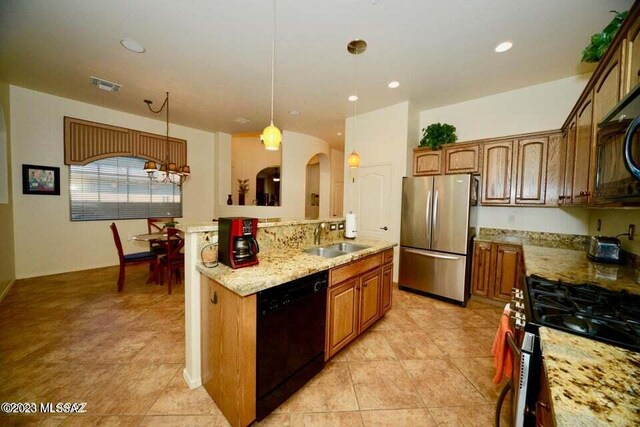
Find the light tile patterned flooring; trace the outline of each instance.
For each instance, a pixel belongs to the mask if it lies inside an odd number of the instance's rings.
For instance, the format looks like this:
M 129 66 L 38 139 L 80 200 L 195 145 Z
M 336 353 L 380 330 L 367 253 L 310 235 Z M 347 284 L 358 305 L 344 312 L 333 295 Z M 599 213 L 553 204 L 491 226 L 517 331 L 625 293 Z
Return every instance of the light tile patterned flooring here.
M 84 415 L 0 415 L 0 425 L 76 426 L 81 425 L 138 426 L 226 426 L 227 422 L 203 388 L 189 391 L 182 378 L 184 359 L 184 296 L 182 284 L 175 286 L 173 295 L 167 295 L 165 287 L 144 284 L 148 272 L 145 266 L 128 268 L 124 293 L 116 293 L 117 268 L 109 268 L 69 273 L 18 281 L 0 304 L 0 402 L 88 402 Z M 323 371 L 260 424 L 274 426 L 492 426 L 495 403 L 501 388 L 490 382 L 494 371 L 491 347 L 501 310 L 493 306 L 472 301 L 464 308 L 394 289 L 393 309 L 367 332 L 330 361 Z

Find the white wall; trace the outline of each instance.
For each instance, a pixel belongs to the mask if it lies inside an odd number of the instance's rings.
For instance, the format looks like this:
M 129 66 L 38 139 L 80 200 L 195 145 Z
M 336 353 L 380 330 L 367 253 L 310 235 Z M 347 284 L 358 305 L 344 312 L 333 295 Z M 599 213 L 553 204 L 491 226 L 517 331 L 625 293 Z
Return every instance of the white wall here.
M 447 106 L 420 112 L 420 131 L 431 123 L 444 122 L 455 125 L 459 141 L 463 141 L 547 130 L 559 129 L 562 125 L 589 79 L 589 75 L 581 75 L 523 88 Z M 588 234 L 588 213 L 585 209 L 484 207 L 479 208 L 478 218 L 479 226 L 524 230 L 582 234 Z M 411 145 L 417 146 L 419 140 L 414 140 Z
M 320 157 L 320 218 L 329 217 L 330 168 L 329 159 L 330 148 L 326 141 L 312 136 L 283 130 L 283 138 L 281 148 L 282 154 L 281 191 L 282 205 L 277 207 L 225 205 L 229 187 L 230 189 L 231 135 L 219 133 L 216 138 L 216 151 L 218 162 L 217 204 L 215 212 L 216 217 L 237 216 L 248 216 L 262 218 L 272 218 L 297 219 L 304 218 L 305 212 L 304 198 L 305 194 L 306 166 L 309 160 L 316 154 L 325 154 Z M 229 176 L 229 181 L 225 183 L 225 176 Z
M 391 164 L 391 186 L 390 203 L 391 207 L 388 240 L 399 243 L 400 228 L 402 189 L 402 179 L 406 174 L 406 158 L 408 138 L 410 107 L 410 103 L 406 101 L 395 105 L 356 116 L 347 118 L 345 130 L 345 153 L 351 153 L 354 149 L 360 154 L 361 166 L 384 164 Z M 352 178 L 358 173 L 358 169 L 349 169 L 345 162 L 344 167 L 345 175 L 344 200 L 345 212 L 353 211 L 357 213 L 356 205 L 355 188 Z M 395 248 L 394 280 L 397 280 L 398 262 L 398 247 Z
M 165 133 L 165 123 L 161 120 L 138 116 L 50 95 L 18 87 L 10 86 L 12 147 L 11 156 L 14 204 L 15 260 L 17 278 L 30 277 L 118 264 L 117 254 L 109 227 L 110 221 L 95 221 L 71 222 L 69 212 L 69 167 L 64 165 L 63 134 L 63 117 L 68 116 L 161 134 Z M 214 134 L 171 124 L 170 135 L 188 140 L 188 163 L 191 167 L 192 175 L 183 186 L 183 221 L 207 221 L 213 218 Z M 21 166 L 25 163 L 60 167 L 61 183 L 61 196 L 22 195 Z M 146 250 L 149 246 L 126 240 L 130 236 L 146 232 L 146 220 L 124 220 L 117 223 L 124 247 L 125 253 Z
M 231 193 L 234 204 L 239 204 L 238 179 L 249 179 L 249 191 L 245 195 L 245 204 L 249 206 L 256 197 L 256 175 L 262 170 L 269 167 L 281 167 L 281 151 L 272 151 L 266 150 L 260 141 L 259 136 L 248 137 L 246 136 L 232 136 L 231 151 L 231 190 L 227 192 L 227 196 Z

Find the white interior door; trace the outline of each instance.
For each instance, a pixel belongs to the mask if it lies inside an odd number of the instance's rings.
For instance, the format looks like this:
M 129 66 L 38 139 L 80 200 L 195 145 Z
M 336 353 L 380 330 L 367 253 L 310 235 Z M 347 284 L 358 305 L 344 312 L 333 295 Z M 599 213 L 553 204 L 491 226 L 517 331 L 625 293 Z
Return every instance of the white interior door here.
M 363 166 L 359 168 L 356 180 L 356 198 L 356 208 L 358 232 L 358 237 L 362 237 L 386 240 L 390 240 L 390 228 L 391 224 L 390 211 L 391 189 L 391 164 L 381 164 L 383 165 Z

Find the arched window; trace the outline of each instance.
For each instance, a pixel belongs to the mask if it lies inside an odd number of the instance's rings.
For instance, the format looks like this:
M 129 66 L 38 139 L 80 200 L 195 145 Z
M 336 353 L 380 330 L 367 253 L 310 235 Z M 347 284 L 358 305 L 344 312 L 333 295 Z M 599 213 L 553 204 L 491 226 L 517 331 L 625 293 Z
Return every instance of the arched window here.
M 109 157 L 92 162 L 85 165 L 70 165 L 70 180 L 71 221 L 128 219 L 137 219 L 155 217 L 182 217 L 182 206 L 181 187 L 172 184 L 151 182 L 143 168 L 145 159 L 133 157 Z

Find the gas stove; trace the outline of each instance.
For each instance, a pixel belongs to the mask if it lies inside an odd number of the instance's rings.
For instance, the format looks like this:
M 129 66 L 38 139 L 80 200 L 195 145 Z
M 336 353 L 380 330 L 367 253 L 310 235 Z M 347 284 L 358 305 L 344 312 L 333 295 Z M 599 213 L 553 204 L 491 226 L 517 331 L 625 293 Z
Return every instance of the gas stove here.
M 520 321 L 520 326 L 526 322 L 527 326 L 546 326 L 594 339 L 640 352 L 640 296 L 623 291 L 616 292 L 592 284 L 572 285 L 566 284 L 561 281 L 552 281 L 536 276 L 529 276 L 526 282 L 526 288 L 516 300 L 516 314 L 516 322 Z

